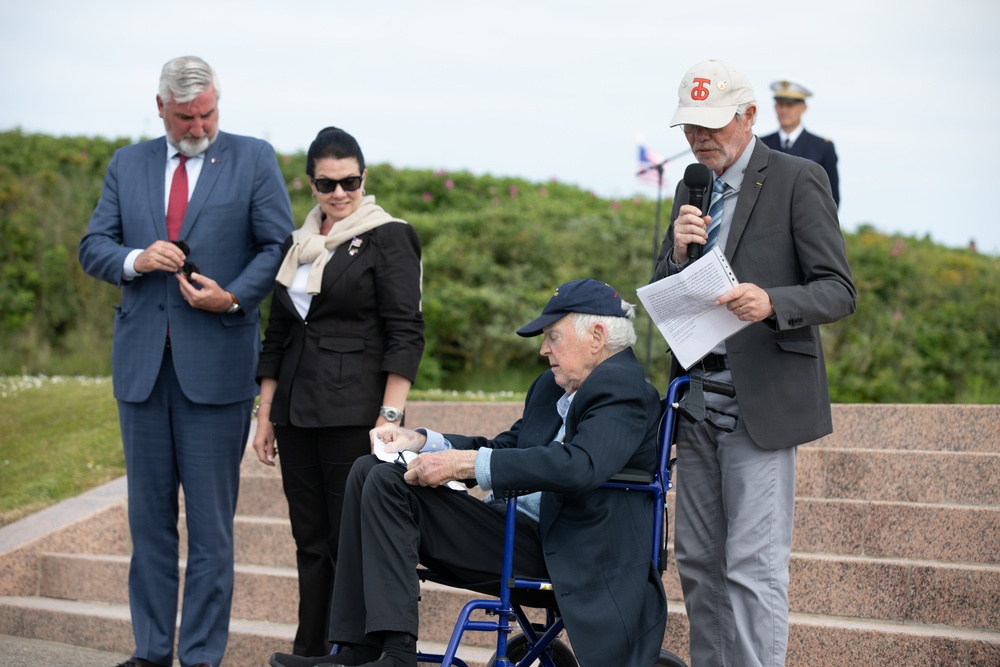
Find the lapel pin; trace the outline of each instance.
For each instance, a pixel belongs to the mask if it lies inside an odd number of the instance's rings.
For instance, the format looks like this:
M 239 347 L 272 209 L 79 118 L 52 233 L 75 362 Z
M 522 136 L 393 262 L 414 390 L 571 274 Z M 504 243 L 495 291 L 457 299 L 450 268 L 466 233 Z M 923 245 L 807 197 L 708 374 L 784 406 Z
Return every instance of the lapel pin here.
M 214 157 L 209 161 L 213 164 L 215 164 L 219 162 L 218 158 Z
M 348 252 L 351 257 L 357 254 L 363 242 L 359 237 L 355 236 L 352 240 L 350 244 Z

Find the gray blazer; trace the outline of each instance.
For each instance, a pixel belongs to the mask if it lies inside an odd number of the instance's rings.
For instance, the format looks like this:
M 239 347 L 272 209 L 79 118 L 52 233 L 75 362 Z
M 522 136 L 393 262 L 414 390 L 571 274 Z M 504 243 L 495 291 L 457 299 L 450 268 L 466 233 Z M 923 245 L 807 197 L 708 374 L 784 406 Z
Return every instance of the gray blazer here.
M 757 141 L 749 162 L 733 216 L 725 254 L 738 280 L 763 287 L 771 298 L 776 318 L 752 324 L 726 341 L 727 353 L 743 421 L 751 438 L 762 449 L 781 449 L 812 441 L 833 431 L 828 384 L 818 325 L 837 321 L 855 311 L 856 293 L 846 255 L 845 243 L 825 172 L 817 163 L 771 150 L 761 141 Z M 669 258 L 674 246 L 672 223 L 663 242 L 654 273 L 654 281 L 671 273 Z M 680 206 L 689 200 L 683 181 L 677 186 L 671 219 L 676 220 Z M 683 372 L 675 360 L 672 369 L 672 378 Z
M 112 355 L 114 397 L 132 403 L 148 399 L 159 371 L 169 326 L 175 371 L 185 395 L 195 403 L 224 404 L 251 399 L 256 393 L 255 371 L 261 343 L 258 304 L 271 290 L 280 260 L 281 243 L 293 229 L 289 197 L 272 147 L 262 140 L 220 132 L 209 150 L 187 209 L 180 235 L 192 249 L 188 259 L 238 299 L 242 310 L 235 314 L 215 313 L 191 308 L 183 300 L 175 276 L 157 270 L 125 282 L 122 268 L 129 251 L 166 239 L 165 190 L 166 141 L 163 137 L 124 147 L 116 152 L 106 172 L 102 194 L 78 251 L 84 272 L 121 288 L 121 303 L 116 309 Z

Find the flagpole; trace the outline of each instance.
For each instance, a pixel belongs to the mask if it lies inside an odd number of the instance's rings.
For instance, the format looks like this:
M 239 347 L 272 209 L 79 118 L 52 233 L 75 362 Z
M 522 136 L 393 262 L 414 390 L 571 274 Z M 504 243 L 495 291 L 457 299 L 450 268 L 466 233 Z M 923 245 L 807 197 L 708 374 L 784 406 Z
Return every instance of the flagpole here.
M 667 158 L 658 163 L 640 169 L 637 173 L 637 177 L 655 169 L 657 173 L 657 192 L 655 220 L 652 250 L 652 258 L 653 270 L 651 277 L 655 272 L 659 246 L 661 242 L 660 235 L 660 228 L 662 201 L 662 191 L 664 168 L 666 164 L 688 153 L 687 149 Z M 646 371 L 651 367 L 651 346 L 653 330 L 653 320 L 651 316 L 647 318 L 649 325 L 647 330 L 646 353 Z

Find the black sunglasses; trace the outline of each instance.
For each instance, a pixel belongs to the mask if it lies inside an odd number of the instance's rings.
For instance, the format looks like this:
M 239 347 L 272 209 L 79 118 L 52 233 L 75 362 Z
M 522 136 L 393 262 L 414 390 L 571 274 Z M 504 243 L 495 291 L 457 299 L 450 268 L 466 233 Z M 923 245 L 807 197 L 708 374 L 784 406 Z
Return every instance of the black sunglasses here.
M 191 273 L 201 273 L 198 265 L 192 262 L 185 262 L 182 267 L 181 271 L 190 282 L 191 280 Z M 183 252 L 186 258 L 191 252 L 187 243 L 182 240 L 172 242 Z
M 320 193 L 327 194 L 334 193 L 338 185 L 346 192 L 353 192 L 358 190 L 361 186 L 363 178 L 362 176 L 352 176 L 341 179 L 315 178 L 310 179 L 312 183 Z

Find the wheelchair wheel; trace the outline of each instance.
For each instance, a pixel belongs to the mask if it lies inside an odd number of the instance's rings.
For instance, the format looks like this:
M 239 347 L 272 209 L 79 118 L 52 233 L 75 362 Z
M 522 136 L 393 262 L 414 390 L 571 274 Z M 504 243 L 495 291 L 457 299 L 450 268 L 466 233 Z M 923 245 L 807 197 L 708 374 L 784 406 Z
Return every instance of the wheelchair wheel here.
M 569 647 L 557 638 L 551 646 L 552 650 L 551 657 L 556 667 L 580 667 Z M 507 656 L 510 661 L 515 663 L 523 658 L 528 653 L 528 640 L 522 633 L 510 638 L 507 647 Z M 496 659 L 495 652 L 486 667 L 495 667 Z M 681 661 L 680 665 L 687 666 Z
M 687 665 L 680 657 L 673 653 L 664 649 L 661 649 L 660 654 L 656 662 L 654 663 L 656 667 L 687 667 Z

